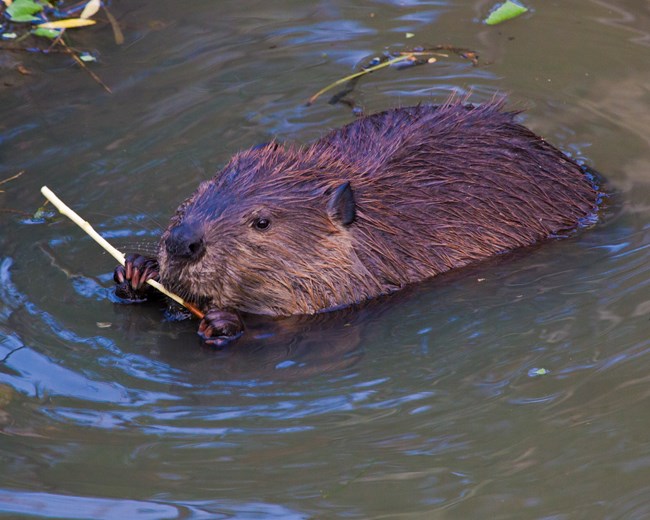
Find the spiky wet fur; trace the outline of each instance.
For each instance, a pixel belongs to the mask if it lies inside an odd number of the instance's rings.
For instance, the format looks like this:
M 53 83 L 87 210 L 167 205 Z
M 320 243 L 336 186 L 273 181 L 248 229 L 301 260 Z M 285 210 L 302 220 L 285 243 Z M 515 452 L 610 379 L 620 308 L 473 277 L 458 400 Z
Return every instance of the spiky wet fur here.
M 474 108 L 453 100 L 445 105 L 395 109 L 360 119 L 305 147 L 274 144 L 238 153 L 220 173 L 205 183 L 179 207 L 161 241 L 159 252 L 161 279 L 173 290 L 207 308 L 230 308 L 257 314 L 277 315 L 307 314 L 368 299 L 508 250 L 528 245 L 577 226 L 584 219 L 595 214 L 599 194 L 579 165 L 514 120 L 514 113 L 503 112 L 501 100 Z M 181 222 L 192 222 L 203 227 L 207 252 L 197 263 L 189 264 L 169 258 L 164 245 L 170 229 Z M 333 189 L 350 180 L 356 204 L 356 221 L 346 227 L 326 210 Z M 251 223 L 258 217 L 271 219 L 271 226 L 265 231 L 256 230 Z

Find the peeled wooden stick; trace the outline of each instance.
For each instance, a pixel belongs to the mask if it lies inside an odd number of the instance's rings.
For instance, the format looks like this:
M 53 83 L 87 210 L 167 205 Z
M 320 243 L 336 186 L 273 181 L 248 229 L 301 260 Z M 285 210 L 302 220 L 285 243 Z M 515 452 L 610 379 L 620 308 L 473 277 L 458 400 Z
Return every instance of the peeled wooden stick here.
M 40 191 L 61 213 L 69 218 L 80 227 L 92 238 L 117 260 L 121 265 L 125 264 L 125 255 L 114 247 L 98 233 L 92 227 L 88 222 L 84 220 L 75 212 L 64 203 L 47 187 L 43 186 Z M 192 312 L 193 314 L 202 319 L 205 315 L 192 304 L 184 300 L 179 296 L 169 291 L 157 281 L 150 279 L 147 283 Z

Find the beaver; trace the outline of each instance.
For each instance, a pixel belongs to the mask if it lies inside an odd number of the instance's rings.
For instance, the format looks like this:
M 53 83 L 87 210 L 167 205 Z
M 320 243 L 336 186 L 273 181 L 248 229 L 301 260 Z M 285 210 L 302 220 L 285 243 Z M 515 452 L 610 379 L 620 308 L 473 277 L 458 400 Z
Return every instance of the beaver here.
M 286 145 L 274 141 L 236 154 L 219 174 L 204 182 L 178 208 L 160 239 L 157 258 L 129 255 L 125 266 L 116 268 L 117 295 L 132 300 L 146 298 L 146 279 L 156 278 L 173 291 L 208 312 L 199 326 L 199 334 L 207 343 L 224 344 L 243 333 L 240 313 L 282 316 L 319 313 L 390 293 L 411 284 L 492 256 L 558 236 L 594 220 L 601 195 L 594 176 L 588 170 L 516 121 L 517 112 L 505 111 L 502 98 L 477 106 L 453 99 L 445 103 L 393 109 L 358 119 L 306 146 Z

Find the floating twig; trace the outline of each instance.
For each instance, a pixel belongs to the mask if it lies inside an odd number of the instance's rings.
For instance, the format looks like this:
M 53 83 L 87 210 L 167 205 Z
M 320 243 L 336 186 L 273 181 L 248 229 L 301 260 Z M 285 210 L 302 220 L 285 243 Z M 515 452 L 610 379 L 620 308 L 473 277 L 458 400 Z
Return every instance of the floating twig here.
M 446 54 L 438 51 L 446 51 L 455 54 L 464 59 L 471 61 L 473 66 L 478 66 L 478 54 L 473 50 L 448 44 L 442 44 L 431 47 L 418 47 L 411 50 L 398 52 L 399 55 L 406 55 L 411 54 L 417 58 L 413 64 L 418 65 L 426 63 L 433 63 L 436 61 L 435 57 L 448 58 L 450 54 Z
M 36 48 L 30 47 L 30 48 L 11 46 L 0 46 L 0 51 L 9 51 L 14 52 L 16 51 L 32 53 L 51 54 L 69 54 L 63 49 L 52 49 L 48 48 L 46 49 Z
M 464 59 L 471 61 L 473 66 L 479 66 L 479 56 L 477 52 L 470 49 L 469 48 L 459 47 L 449 44 L 443 44 L 428 48 L 424 48 L 421 50 L 425 53 L 429 52 L 433 55 L 436 55 L 435 51 L 447 51 L 455 54 Z M 438 55 L 445 56 L 441 54 L 437 54 Z
M 75 212 L 59 199 L 46 185 L 41 188 L 41 193 L 57 208 L 60 213 L 69 218 L 80 227 L 122 265 L 125 265 L 125 255 L 113 246 L 97 232 L 92 227 L 88 222 L 84 220 Z M 155 280 L 149 279 L 147 283 L 178 303 L 186 308 L 195 315 L 201 319 L 205 316 L 201 311 L 192 304 L 186 301 L 179 296 L 169 291 L 161 284 Z
M 0 208 L 0 213 L 10 213 L 19 215 L 25 218 L 30 218 L 34 215 L 28 213 L 21 210 L 14 209 L 10 208 Z
M 1 185 L 16 179 L 20 177 L 23 173 L 24 175 L 24 169 L 16 174 L 10 177 L 0 181 L 0 185 Z M 0 190 L 0 192 L 3 192 L 5 190 Z
M 330 97 L 329 104 L 335 104 L 340 103 L 348 105 L 358 116 L 361 111 L 356 106 L 355 101 L 348 96 L 353 92 L 362 76 L 393 64 L 399 64 L 397 68 L 402 69 L 420 65 L 436 63 L 439 58 L 448 58 L 452 52 L 460 57 L 471 61 L 474 66 L 478 66 L 478 54 L 472 50 L 447 44 L 430 47 L 417 47 L 401 51 L 386 51 L 383 56 L 373 58 L 366 66 L 362 66 L 360 71 L 340 79 L 324 88 L 318 92 L 308 100 L 307 106 L 311 105 L 319 96 L 338 85 L 344 84 L 343 88 Z
M 319 97 L 324 93 L 339 85 L 364 75 L 389 66 L 396 63 L 413 59 L 412 55 L 408 54 L 394 58 L 371 67 L 365 68 L 358 72 L 345 77 L 338 80 L 325 87 L 308 99 L 307 106 L 309 106 Z
M 102 7 L 112 28 L 114 36 L 115 43 L 118 45 L 122 45 L 125 40 L 123 33 L 116 18 L 112 15 L 105 5 L 102 5 Z
M 100 85 L 104 90 L 110 94 L 112 94 L 112 90 L 101 80 L 101 78 L 86 66 L 86 64 L 81 60 L 77 54 L 70 49 L 63 39 L 59 40 L 59 44 L 63 46 L 68 54 L 73 58 L 78 65 L 90 75 L 92 79 Z

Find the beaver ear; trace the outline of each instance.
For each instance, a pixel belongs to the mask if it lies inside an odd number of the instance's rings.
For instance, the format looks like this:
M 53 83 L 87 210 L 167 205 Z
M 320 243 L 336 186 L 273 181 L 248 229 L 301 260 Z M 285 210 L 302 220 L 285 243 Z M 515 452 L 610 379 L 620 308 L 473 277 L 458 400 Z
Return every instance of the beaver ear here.
M 350 225 L 354 221 L 356 214 L 356 206 L 352 189 L 349 181 L 340 185 L 331 193 L 327 208 L 328 214 L 331 220 L 346 226 Z

